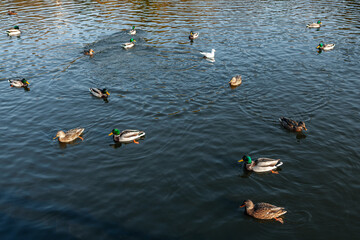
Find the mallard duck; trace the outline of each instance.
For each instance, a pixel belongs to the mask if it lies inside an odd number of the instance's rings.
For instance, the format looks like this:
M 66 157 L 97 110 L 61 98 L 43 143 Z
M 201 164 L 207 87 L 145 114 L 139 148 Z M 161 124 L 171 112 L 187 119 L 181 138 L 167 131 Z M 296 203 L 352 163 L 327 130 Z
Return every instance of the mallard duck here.
M 21 79 L 12 79 L 7 81 L 9 82 L 11 87 L 15 87 L 19 88 L 24 87 L 28 87 L 29 83 L 24 77 L 23 79 L 19 80 Z
M 237 161 L 240 162 L 245 162 L 245 166 L 248 171 L 261 172 L 266 172 L 270 171 L 277 174 L 279 172 L 273 170 L 275 170 L 275 169 L 283 164 L 284 163 L 280 162 L 280 159 L 263 158 L 259 158 L 253 162 L 250 156 L 246 155 L 244 155 L 241 160 Z
M 9 10 L 8 13 L 8 15 L 16 15 L 18 14 L 14 11 Z
M 199 34 L 200 33 L 195 33 L 192 31 L 191 30 L 189 37 L 190 40 L 194 40 L 194 39 L 198 38 Z
M 106 98 L 111 95 L 110 94 L 105 88 L 101 90 L 102 89 L 96 88 L 91 88 L 89 89 L 91 93 L 91 94 L 95 96 L 95 97 L 102 98 Z
M 282 218 L 277 218 L 283 215 L 288 212 L 282 207 L 278 207 L 274 205 L 272 205 L 268 203 L 258 203 L 254 205 L 254 203 L 250 200 L 245 200 L 241 206 L 239 207 L 245 207 L 245 210 L 248 215 L 258 219 L 273 219 L 283 224 L 284 222 Z
M 241 75 L 236 75 L 238 76 L 234 76 L 229 82 L 230 86 L 235 87 L 236 87 L 242 84 L 242 80 Z
M 14 28 L 7 30 L 7 34 L 10 36 L 16 36 L 21 34 L 21 31 L 20 31 L 18 26 L 14 26 Z
M 317 23 L 306 24 L 308 25 L 305 27 L 310 28 L 320 28 L 322 23 L 320 20 L 318 21 L 317 22 Z
M 201 54 L 205 57 L 203 58 L 207 58 L 214 59 L 215 53 L 215 49 L 211 49 L 213 50 L 209 53 L 205 52 L 200 52 L 200 54 Z
M 135 26 L 132 26 L 132 28 L 129 32 L 130 35 L 135 35 L 136 33 L 136 31 Z
M 335 44 L 326 44 L 320 43 L 317 47 L 317 49 L 324 50 L 324 51 L 331 50 L 335 47 Z
M 130 42 L 124 43 L 122 47 L 125 48 L 125 49 L 134 47 L 135 45 L 136 39 L 135 41 L 132 37 L 130 40 Z
M 59 142 L 67 143 L 73 141 L 78 138 L 80 138 L 82 141 L 83 139 L 80 135 L 83 133 L 84 129 L 85 128 L 75 128 L 70 130 L 65 133 L 64 131 L 58 131 L 56 137 L 53 138 L 56 139 L 57 137 Z
M 279 117 L 280 124 L 285 128 L 291 131 L 300 132 L 303 130 L 307 131 L 307 129 L 304 122 L 302 121 L 297 122 L 288 118 L 282 117 L 280 119 Z
M 59 138 L 59 142 L 63 142 L 65 143 L 73 141 L 78 138 L 81 138 L 79 139 L 84 140 L 80 135 L 82 134 L 85 129 L 86 128 L 75 128 L 66 132 L 66 133 L 62 131 L 58 131 L 54 139 Z
M 111 133 L 107 135 L 109 135 L 109 136 L 113 135 L 113 138 L 114 142 L 127 143 L 133 142 L 137 144 L 139 144 L 139 142 L 135 141 L 145 136 L 145 132 L 144 131 L 134 130 L 125 130 L 120 133 L 121 132 L 117 129 L 113 129 Z
M 94 52 L 95 53 L 93 49 L 88 49 L 90 50 L 84 50 L 84 55 L 88 55 L 93 56 Z

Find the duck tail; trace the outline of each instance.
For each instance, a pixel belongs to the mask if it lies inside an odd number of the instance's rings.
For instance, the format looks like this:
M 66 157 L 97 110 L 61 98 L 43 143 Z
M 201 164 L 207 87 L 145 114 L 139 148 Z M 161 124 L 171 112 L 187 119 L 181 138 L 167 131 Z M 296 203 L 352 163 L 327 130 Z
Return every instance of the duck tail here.
M 282 164 L 284 163 L 279 161 L 275 166 L 276 168 L 282 166 L 280 165 L 284 165 Z M 280 159 L 279 158 L 279 160 L 280 160 Z

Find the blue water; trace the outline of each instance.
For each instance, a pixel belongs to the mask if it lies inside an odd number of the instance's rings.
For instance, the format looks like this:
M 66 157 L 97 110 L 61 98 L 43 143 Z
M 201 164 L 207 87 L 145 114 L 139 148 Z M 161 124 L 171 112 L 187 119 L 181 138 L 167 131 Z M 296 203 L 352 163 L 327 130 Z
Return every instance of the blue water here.
M 2 31 L 0 57 L 0 170 L 0 239 L 275 239 L 359 239 L 359 205 L 359 124 L 360 117 L 359 78 L 360 3 L 354 1 L 166 1 L 6 1 L 0 3 L 0 24 Z M 260 221 L 247 216 L 239 206 L 246 199 L 282 206 L 288 211 L 284 217 L 284 224 L 274 221 Z M 278 174 L 245 173 L 238 161 L 246 153 L 255 159 L 259 157 L 280 158 L 284 163 Z M 138 144 L 114 144 L 109 134 L 113 128 L 144 130 L 147 136 Z M 67 130 L 84 126 L 84 141 L 78 140 L 71 144 L 61 144 L 53 138 L 59 130 Z M 308 131 L 301 134 L 291 133 L 282 128 L 277 121 L 282 116 L 305 121 Z M 7 78 L 24 77 L 30 82 L 30 91 L 10 88 Z M 107 102 L 89 95 L 89 87 L 107 88 L 111 94 Z M 137 28 L 136 46 L 125 51 L 120 45 L 130 40 L 128 31 L 134 24 Z M 244 81 L 240 87 L 231 90 L 227 82 L 239 73 Z M 5 30 L 17 24 L 22 32 L 20 37 L 7 37 Z M 320 42 L 336 44 L 334 50 L 318 53 L 316 47 Z M 201 58 L 200 51 L 210 52 L 212 48 L 216 49 L 214 62 Z M 321 29 L 306 29 L 306 24 L 320 20 L 324 23 Z M 193 43 L 187 38 L 191 30 L 201 33 Z M 91 48 L 95 50 L 94 57 L 84 56 L 82 51 Z M 19 15 L 7 16 L 7 10 L 15 10 Z

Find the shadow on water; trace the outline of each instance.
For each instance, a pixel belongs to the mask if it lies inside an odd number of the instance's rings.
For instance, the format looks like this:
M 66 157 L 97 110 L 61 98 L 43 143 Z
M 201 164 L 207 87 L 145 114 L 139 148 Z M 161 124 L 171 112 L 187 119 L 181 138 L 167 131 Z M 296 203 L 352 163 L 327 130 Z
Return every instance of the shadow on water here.
M 168 237 L 157 237 L 151 236 L 139 230 L 133 230 L 121 226 L 122 223 L 105 221 L 96 218 L 90 214 L 83 211 L 75 211 L 63 208 L 59 209 L 53 206 L 49 202 L 33 200 L 29 197 L 13 196 L 15 195 L 3 192 L 0 195 L 0 218 L 3 224 L 1 228 L 7 227 L 2 231 L 2 239 L 20 239 L 23 235 L 25 230 L 30 235 L 32 239 L 112 239 L 127 239 L 131 240 L 150 239 L 175 239 Z M 19 238 L 15 237 L 19 234 Z

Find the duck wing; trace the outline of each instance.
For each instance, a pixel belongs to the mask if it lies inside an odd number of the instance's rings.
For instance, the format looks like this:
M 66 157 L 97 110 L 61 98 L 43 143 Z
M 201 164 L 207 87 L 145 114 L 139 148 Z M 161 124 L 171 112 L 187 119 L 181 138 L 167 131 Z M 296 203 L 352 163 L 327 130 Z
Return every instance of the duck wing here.
M 274 205 L 267 203 L 258 203 L 256 204 L 255 204 L 253 216 L 260 219 L 270 219 L 281 216 L 287 212 L 283 207 L 278 207 Z
M 83 133 L 84 129 L 85 128 L 74 128 L 76 129 L 72 129 L 66 132 L 65 135 L 66 135 L 65 138 L 72 139 L 72 138 L 75 139 Z
M 263 158 L 258 158 L 255 162 L 256 164 L 255 165 L 260 167 L 264 167 L 275 166 L 277 165 L 277 163 L 281 160 L 279 159 Z
M 145 136 L 145 132 L 143 131 L 136 130 L 132 130 L 128 129 L 121 132 L 120 137 L 120 141 L 125 142 L 130 142 L 134 140 L 136 140 L 144 136 Z
M 102 93 L 100 89 L 96 88 L 91 88 L 89 89 L 91 93 L 92 94 L 97 97 L 102 97 Z

